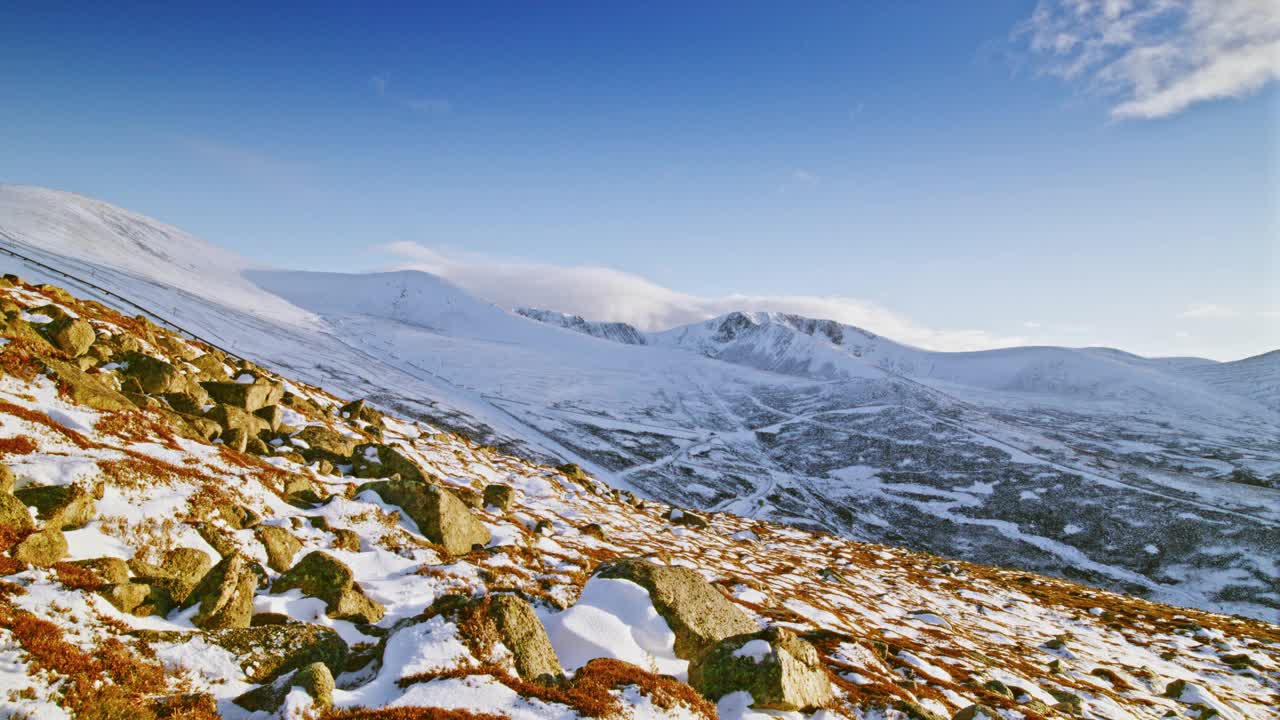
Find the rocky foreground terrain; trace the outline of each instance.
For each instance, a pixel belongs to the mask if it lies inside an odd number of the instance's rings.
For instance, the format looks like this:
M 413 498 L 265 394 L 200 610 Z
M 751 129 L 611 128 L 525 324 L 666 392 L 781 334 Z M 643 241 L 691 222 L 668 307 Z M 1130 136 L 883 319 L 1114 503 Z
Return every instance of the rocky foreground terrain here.
M 341 399 L 49 286 L 5 276 L 0 294 L 0 715 L 21 718 L 339 718 L 461 720 L 549 718 L 821 718 L 902 719 L 1178 718 L 1239 720 L 1280 717 L 1280 627 L 1262 621 L 1168 606 L 1039 575 L 964 563 L 726 514 L 701 515 L 612 490 L 574 466 L 540 466 L 418 422 L 397 419 L 358 399 Z

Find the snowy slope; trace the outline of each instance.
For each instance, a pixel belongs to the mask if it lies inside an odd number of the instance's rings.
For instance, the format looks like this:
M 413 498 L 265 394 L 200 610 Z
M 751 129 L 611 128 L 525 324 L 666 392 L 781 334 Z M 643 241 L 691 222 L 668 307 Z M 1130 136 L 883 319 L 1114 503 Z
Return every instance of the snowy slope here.
M 710 508 L 980 561 L 1047 572 L 1182 604 L 1276 617 L 1280 571 L 1268 558 L 1280 539 L 1280 491 L 1223 481 L 1237 467 L 1265 479 L 1280 473 L 1280 412 L 1191 376 L 1198 363 L 1149 361 L 1117 351 L 1023 348 L 987 353 L 927 353 L 849 326 L 791 316 L 740 314 L 652 336 L 648 345 L 628 345 L 512 314 L 424 273 L 332 274 L 260 269 L 156 222 L 71 194 L 0 185 L 0 243 L 158 311 L 191 332 L 302 380 L 445 426 L 531 458 L 575 461 L 614 484 L 681 505 Z M 1 255 L 4 268 L 38 280 L 43 270 Z M 116 305 L 118 301 L 80 283 L 74 289 Z
M 190 720 L 411 720 L 923 720 L 928 718 L 1273 719 L 1280 625 L 1163 605 L 1025 572 L 965 563 L 728 514 L 700 515 L 615 491 L 577 470 L 534 464 L 408 418 L 346 411 L 348 400 L 249 364 L 238 369 L 281 391 L 279 410 L 289 427 L 262 431 L 270 443 L 242 452 L 213 441 L 155 392 L 103 408 L 129 372 L 117 359 L 138 347 L 193 379 L 224 379 L 235 359 L 55 291 L 5 279 L 1 284 L 0 434 L 15 493 L 0 489 L 10 508 L 31 492 L 78 497 L 75 513 L 40 513 L 22 541 L 11 532 L 0 542 L 0 716 L 20 718 L 186 718 Z M 378 482 L 393 470 L 379 463 L 323 466 L 306 455 L 325 433 L 359 442 L 351 459 L 394 452 L 397 475 L 410 466 L 430 478 L 451 525 L 480 533 L 461 546 L 442 545 L 439 520 Z M 35 335 L 51 299 L 91 324 L 94 338 L 82 373 Z M 730 688 L 698 680 L 686 642 L 716 644 L 736 659 Z M 781 681 L 822 691 L 821 700 L 784 712 L 764 710 L 764 690 Z M 620 559 L 671 578 L 664 592 L 602 570 Z M 38 369 L 46 367 L 97 391 L 80 404 Z M 730 635 L 759 627 L 778 631 L 736 646 Z M 441 286 L 423 281 L 422 298 Z
M 629 324 L 620 322 L 591 322 L 578 315 L 571 315 L 555 311 L 524 307 L 514 309 L 517 314 L 548 324 L 566 328 L 595 337 L 606 339 L 625 344 L 638 345 L 648 344 L 645 335 Z
M 935 352 L 904 345 L 853 326 L 784 314 L 739 312 L 656 334 L 654 344 L 690 349 L 710 357 L 777 372 L 827 379 L 875 376 L 873 368 L 943 387 L 960 386 L 978 389 L 1063 396 L 1077 400 L 1154 400 L 1166 406 L 1229 416 L 1245 414 L 1272 415 L 1268 410 L 1235 391 L 1226 395 L 1170 370 L 1179 367 L 1167 361 L 1153 361 L 1109 348 L 1022 347 L 976 352 Z M 1208 366 L 1197 363 L 1185 375 L 1205 377 L 1222 372 L 1216 362 Z
M 1280 412 L 1280 349 L 1266 353 L 1232 362 L 1197 365 L 1181 368 L 1184 374 L 1219 390 L 1233 395 L 1252 399 Z

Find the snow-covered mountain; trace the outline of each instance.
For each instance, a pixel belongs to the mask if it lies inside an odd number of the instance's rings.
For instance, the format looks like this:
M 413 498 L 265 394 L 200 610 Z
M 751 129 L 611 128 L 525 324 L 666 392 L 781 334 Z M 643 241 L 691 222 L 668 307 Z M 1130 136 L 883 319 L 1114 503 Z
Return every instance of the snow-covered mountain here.
M 1257 720 L 1274 717 L 1280 626 L 1257 620 L 1155 603 L 1025 571 L 977 565 L 724 513 L 702 514 L 614 491 L 577 467 L 537 465 L 416 420 L 376 410 L 82 299 L 62 287 L 0 277 L 0 476 L 0 717 L 36 720 L 269 720 L 997 720 L 1085 718 L 1096 720 Z M 443 282 L 392 275 L 359 280 L 366 309 L 382 314 L 386 292 L 398 302 L 391 311 L 442 322 L 429 305 L 456 300 L 443 314 L 451 322 L 501 321 L 485 304 L 454 297 Z M 300 278 L 276 276 L 280 288 Z
M 160 223 L 79 196 L 34 188 L 0 186 L 0 246 L 44 265 L 0 255 L 2 266 L 38 280 L 42 276 L 135 314 L 140 308 L 238 354 L 342 395 L 368 397 L 383 407 L 454 429 L 533 459 L 574 461 L 617 486 L 685 506 L 721 510 L 978 561 L 1052 573 L 1175 603 L 1280 618 L 1274 548 L 1280 545 L 1280 489 L 1231 481 L 1242 468 L 1265 485 L 1280 473 L 1280 410 L 1248 392 L 1251 379 L 1275 377 L 1276 353 L 1248 365 L 1194 360 L 1150 360 L 1108 349 L 1022 348 L 975 353 L 934 353 L 902 345 L 851 326 L 793 316 L 739 313 L 645 337 L 644 345 L 600 338 L 546 315 L 536 320 L 503 310 L 426 273 L 410 272 L 351 275 L 263 269 Z
M 638 345 L 648 344 L 645 335 L 629 324 L 620 322 L 591 322 L 578 315 L 572 315 L 555 311 L 524 307 L 514 309 L 517 314 L 545 323 L 569 329 L 592 336 L 625 344 Z

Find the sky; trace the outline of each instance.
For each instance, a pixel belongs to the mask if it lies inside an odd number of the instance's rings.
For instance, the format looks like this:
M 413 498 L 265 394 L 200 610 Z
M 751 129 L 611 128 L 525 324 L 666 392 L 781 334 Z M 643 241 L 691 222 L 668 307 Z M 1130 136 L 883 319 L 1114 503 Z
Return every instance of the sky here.
M 1107 345 L 1146 355 L 1194 355 L 1229 360 L 1280 348 L 1280 5 L 1270 0 L 924 0 L 894 3 L 616 3 L 308 4 L 245 7 L 232 4 L 14 3 L 0 20 L 0 180 L 80 192 L 162 220 L 268 265 L 333 272 L 412 267 L 433 271 L 503 306 L 534 305 L 657 330 L 736 309 L 778 310 L 831 318 L 930 349 L 969 350 L 1020 344 Z

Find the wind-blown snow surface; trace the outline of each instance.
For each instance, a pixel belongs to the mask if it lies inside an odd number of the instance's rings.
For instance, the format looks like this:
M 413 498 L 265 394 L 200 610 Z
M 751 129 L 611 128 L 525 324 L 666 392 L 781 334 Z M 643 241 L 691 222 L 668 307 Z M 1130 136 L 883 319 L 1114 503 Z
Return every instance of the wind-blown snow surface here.
M 1280 617 L 1275 547 L 1280 546 L 1280 491 L 1226 480 L 1239 467 L 1266 481 L 1280 470 L 1280 411 L 1248 396 L 1252 377 L 1272 377 L 1279 360 L 1273 353 L 1240 371 L 1233 362 L 1150 360 L 1108 349 L 1019 348 L 981 353 L 932 353 L 894 343 L 855 327 L 791 316 L 741 313 L 647 337 L 648 345 L 623 344 L 509 313 L 430 275 L 413 272 L 349 275 L 263 270 L 160 223 L 70 194 L 3 185 L 0 189 L 0 239 L 18 251 L 128 297 L 205 338 L 312 383 L 456 428 L 529 456 L 576 461 L 609 481 L 673 503 L 730 511 L 973 560 L 1054 573 L 1171 602 L 1274 618 Z M 5 257 L 4 265 L 31 278 L 40 271 Z M 95 293 L 59 277 L 83 295 Z

